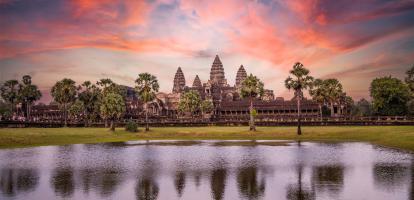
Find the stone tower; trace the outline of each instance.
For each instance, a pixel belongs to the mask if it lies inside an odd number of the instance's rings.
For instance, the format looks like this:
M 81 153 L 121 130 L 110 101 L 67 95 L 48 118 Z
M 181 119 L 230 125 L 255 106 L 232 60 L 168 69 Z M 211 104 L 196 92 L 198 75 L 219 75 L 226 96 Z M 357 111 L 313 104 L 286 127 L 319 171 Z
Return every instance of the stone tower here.
M 213 62 L 210 73 L 210 80 L 214 85 L 214 83 L 219 85 L 221 86 L 225 86 L 227 85 L 227 81 L 225 78 L 224 70 L 223 65 L 217 54 Z
M 197 88 L 202 87 L 202 84 L 200 79 L 198 75 L 196 75 L 195 79 L 194 79 L 192 87 L 196 87 Z
M 237 72 L 235 86 L 236 88 L 240 88 L 241 86 L 243 81 L 247 78 L 247 74 L 243 66 L 244 65 L 241 65 Z
M 181 93 L 184 89 L 186 83 L 185 82 L 185 78 L 183 73 L 180 67 L 178 67 L 177 71 L 174 78 L 173 91 L 171 92 L 176 93 Z

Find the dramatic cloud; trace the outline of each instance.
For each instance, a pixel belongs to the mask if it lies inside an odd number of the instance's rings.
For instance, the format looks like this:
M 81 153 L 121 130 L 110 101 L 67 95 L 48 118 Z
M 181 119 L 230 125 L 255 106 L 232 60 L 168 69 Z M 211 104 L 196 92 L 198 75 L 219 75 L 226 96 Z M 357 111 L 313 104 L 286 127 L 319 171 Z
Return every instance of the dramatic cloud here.
M 314 76 L 323 77 L 337 77 L 343 82 L 347 92 L 357 98 L 368 96 L 368 87 L 372 78 L 389 74 L 401 77 L 412 62 L 414 46 L 414 0 L 368 0 L 353 2 L 342 0 L 295 0 L 291 1 L 275 0 L 207 0 L 203 1 L 187 0 L 48 0 L 0 0 L 0 82 L 31 72 L 43 91 L 47 91 L 58 78 L 76 76 L 78 82 L 88 79 L 95 80 L 104 77 L 109 77 L 123 84 L 132 85 L 135 74 L 146 71 L 156 74 L 161 82 L 161 89 L 167 92 L 171 90 L 172 78 L 177 67 L 182 66 L 187 79 L 192 79 L 197 73 L 205 81 L 208 77 L 208 71 L 215 54 L 220 54 L 225 65 L 227 77 L 232 84 L 238 65 L 245 64 L 250 72 L 254 73 L 265 81 L 267 87 L 275 90 L 277 96 L 292 96 L 283 88 L 283 80 L 294 62 L 299 61 L 309 68 Z

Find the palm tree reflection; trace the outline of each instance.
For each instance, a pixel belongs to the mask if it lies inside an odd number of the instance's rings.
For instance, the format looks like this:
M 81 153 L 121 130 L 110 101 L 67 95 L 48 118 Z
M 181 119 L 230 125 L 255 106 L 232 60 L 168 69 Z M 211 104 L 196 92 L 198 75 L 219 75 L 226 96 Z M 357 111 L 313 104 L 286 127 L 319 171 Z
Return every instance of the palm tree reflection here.
M 211 178 L 211 192 L 214 199 L 215 200 L 219 200 L 223 199 L 226 183 L 227 174 L 227 170 L 224 168 L 218 168 L 220 169 L 215 169 L 212 171 Z
M 250 166 L 239 169 L 237 176 L 237 180 L 239 191 L 242 197 L 246 199 L 253 200 L 263 196 L 265 189 L 265 180 L 263 176 L 260 180 L 259 182 L 258 177 L 258 170 L 256 166 Z

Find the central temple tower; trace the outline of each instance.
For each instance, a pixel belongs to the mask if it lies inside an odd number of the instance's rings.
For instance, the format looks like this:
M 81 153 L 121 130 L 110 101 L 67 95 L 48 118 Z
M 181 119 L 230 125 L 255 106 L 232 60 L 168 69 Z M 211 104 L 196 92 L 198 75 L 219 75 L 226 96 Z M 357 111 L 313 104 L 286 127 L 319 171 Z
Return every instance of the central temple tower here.
M 225 78 L 224 70 L 223 65 L 218 55 L 217 54 L 213 62 L 210 73 L 210 79 L 211 83 L 216 84 L 220 86 L 227 86 L 227 81 Z

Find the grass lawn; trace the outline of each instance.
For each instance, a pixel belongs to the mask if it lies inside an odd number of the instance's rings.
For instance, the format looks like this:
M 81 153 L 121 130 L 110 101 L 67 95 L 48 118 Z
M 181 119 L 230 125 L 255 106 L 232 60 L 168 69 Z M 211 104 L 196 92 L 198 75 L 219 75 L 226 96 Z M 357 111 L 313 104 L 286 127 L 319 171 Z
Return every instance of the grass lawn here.
M 262 140 L 279 139 L 310 141 L 341 142 L 357 141 L 368 142 L 379 145 L 407 150 L 414 152 L 414 126 L 349 126 L 327 127 L 302 127 L 302 136 L 296 136 L 296 127 L 257 127 L 258 131 L 254 132 L 249 132 L 247 127 L 222 127 L 215 126 L 211 127 L 171 127 L 153 128 L 148 132 L 143 132 L 141 127 L 140 132 L 134 133 L 125 132 L 123 128 L 119 128 L 113 133 L 104 128 L 6 128 L 0 129 L 0 148 L 7 148 L 37 146 L 70 144 L 85 143 L 116 142 L 132 140 L 150 140 L 154 139 L 159 140 L 163 139 L 180 140 L 228 140 L 232 139 L 239 140 L 245 140 L 258 139 Z

